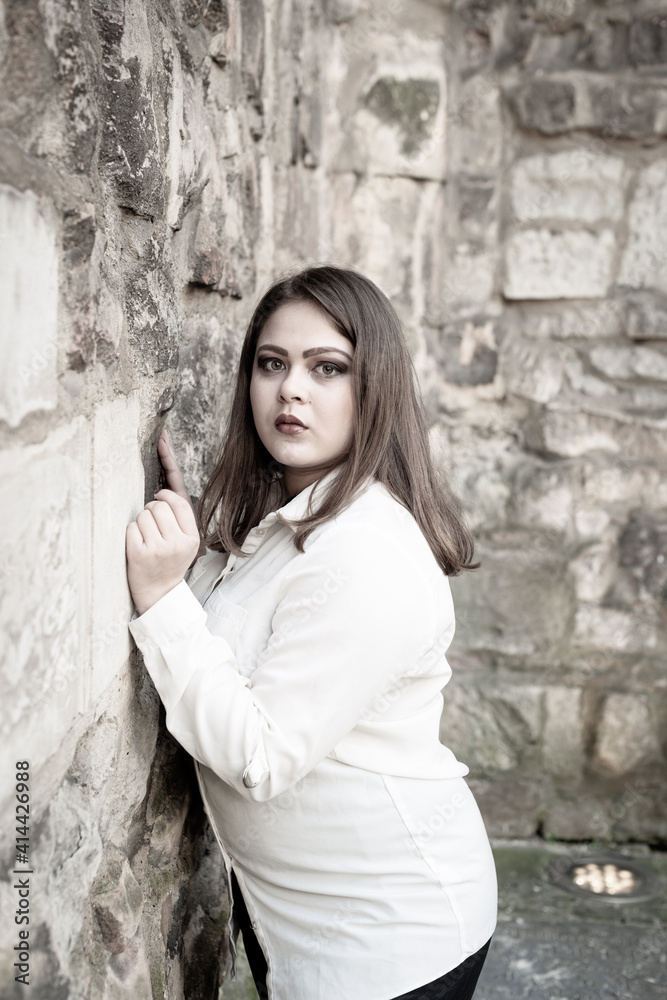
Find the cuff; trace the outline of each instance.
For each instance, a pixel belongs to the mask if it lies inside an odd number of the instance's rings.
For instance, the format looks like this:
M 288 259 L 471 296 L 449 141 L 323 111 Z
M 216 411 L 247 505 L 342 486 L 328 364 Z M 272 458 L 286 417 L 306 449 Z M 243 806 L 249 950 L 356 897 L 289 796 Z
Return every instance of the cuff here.
M 144 613 L 133 618 L 128 625 L 137 645 L 148 643 L 158 646 L 188 630 L 193 624 L 206 622 L 206 613 L 186 582 L 182 580 L 179 584 L 166 594 Z

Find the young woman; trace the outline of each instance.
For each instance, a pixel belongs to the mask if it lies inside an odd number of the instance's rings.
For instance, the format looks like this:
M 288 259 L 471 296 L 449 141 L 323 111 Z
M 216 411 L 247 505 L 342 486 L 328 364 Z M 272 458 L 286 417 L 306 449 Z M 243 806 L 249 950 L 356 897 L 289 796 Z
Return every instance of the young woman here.
M 260 997 L 289 1000 L 470 1000 L 496 921 L 496 880 L 492 856 L 480 813 L 463 776 L 469 771 L 438 738 L 443 689 L 451 674 L 444 655 L 454 633 L 454 614 L 447 576 L 471 566 L 472 544 L 452 495 L 430 460 L 426 420 L 399 320 L 391 304 L 374 284 L 353 270 L 319 265 L 275 283 L 255 308 L 243 345 L 230 415 L 217 462 L 194 514 L 166 433 L 158 445 L 168 484 L 127 529 L 128 578 L 137 613 L 129 626 L 165 706 L 168 729 L 193 757 L 204 803 L 225 861 L 234 901 L 230 922 L 232 951 L 240 928 Z

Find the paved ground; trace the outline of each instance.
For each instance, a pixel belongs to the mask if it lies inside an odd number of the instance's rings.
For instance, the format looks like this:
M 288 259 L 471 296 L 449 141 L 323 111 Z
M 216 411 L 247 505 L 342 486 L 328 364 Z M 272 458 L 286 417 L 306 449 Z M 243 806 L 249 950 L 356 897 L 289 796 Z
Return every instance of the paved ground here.
M 618 903 L 578 896 L 559 887 L 547 875 L 554 862 L 563 870 L 576 858 L 603 852 L 588 845 L 567 845 L 533 841 L 497 843 L 494 847 L 499 880 L 500 908 L 499 922 L 474 1000 L 667 1000 L 667 853 L 654 852 L 640 845 L 626 845 L 616 850 L 604 849 L 604 853 L 622 855 L 654 873 L 661 891 L 650 900 Z M 256 1000 L 257 996 L 244 955 L 240 956 L 238 982 L 224 984 L 219 1000 Z
M 566 891 L 543 877 L 552 864 L 560 858 L 564 869 L 570 860 L 597 852 L 589 845 L 571 845 L 525 842 L 494 847 L 499 880 L 500 902 L 499 922 L 474 1000 L 667 1000 L 667 855 L 633 844 L 604 854 L 622 854 L 655 873 L 661 892 L 649 901 L 614 903 L 593 897 L 589 900 Z

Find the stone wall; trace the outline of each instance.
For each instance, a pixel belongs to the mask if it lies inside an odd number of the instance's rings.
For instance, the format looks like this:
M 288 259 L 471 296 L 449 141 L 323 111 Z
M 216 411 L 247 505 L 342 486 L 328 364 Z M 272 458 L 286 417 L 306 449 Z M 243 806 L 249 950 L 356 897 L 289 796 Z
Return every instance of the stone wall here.
M 459 671 L 447 697 L 441 734 L 471 763 L 480 804 L 496 834 L 666 842 L 665 781 L 667 605 L 667 228 L 665 137 L 667 133 L 667 9 L 663 5 L 561 2 L 461 5 L 448 19 L 451 89 L 447 198 L 449 281 L 446 304 L 428 297 L 423 330 L 435 436 L 443 441 L 477 527 L 483 569 L 454 583 L 461 624 L 452 660 Z
M 2 514 L 2 809 L 13 813 L 15 761 L 30 760 L 30 935 L 33 998 L 215 998 L 218 964 L 227 962 L 221 864 L 200 810 L 190 764 L 165 731 L 157 696 L 129 639 L 124 529 L 157 487 L 156 436 L 168 424 L 195 496 L 212 461 L 240 343 L 255 296 L 280 269 L 306 260 L 357 264 L 390 294 L 402 318 L 426 397 L 434 441 L 464 495 L 479 543 L 482 569 L 452 581 L 459 615 L 441 737 L 466 763 L 491 833 L 665 840 L 664 792 L 666 547 L 667 211 L 665 180 L 667 17 L 655 4 L 391 0 L 5 0 L 0 5 L 0 251 Z M 17 910 L 12 823 L 2 824 L 1 910 Z M 20 996 L 13 966 L 18 925 L 1 936 L 0 995 Z
M 9 870 L 14 862 L 14 762 L 30 761 L 30 990 L 36 998 L 216 998 L 219 965 L 228 963 L 225 930 L 228 908 L 219 852 L 204 822 L 191 763 L 165 732 L 159 701 L 126 629 L 132 610 L 125 577 L 124 528 L 158 487 L 157 435 L 168 422 L 196 496 L 215 449 L 236 353 L 255 293 L 274 271 L 274 192 L 299 188 L 288 126 L 275 112 L 295 106 L 307 9 L 250 0 L 229 5 L 219 0 L 165 3 L 140 0 L 9 0 L 0 6 L 0 304 L 4 361 L 1 371 L 2 523 L 2 843 L 0 996 L 23 996 L 14 965 L 21 926 L 13 923 L 20 893 Z
M 389 292 L 404 320 L 428 405 L 434 446 L 455 477 L 476 533 L 482 569 L 452 581 L 460 626 L 450 656 L 456 674 L 445 693 L 441 738 L 471 765 L 471 781 L 492 834 L 665 842 L 665 739 L 667 716 L 667 435 L 667 6 L 572 1 L 404 3 L 380 0 L 372 5 L 332 4 L 322 151 L 315 159 L 324 164 L 325 252 L 363 268 Z

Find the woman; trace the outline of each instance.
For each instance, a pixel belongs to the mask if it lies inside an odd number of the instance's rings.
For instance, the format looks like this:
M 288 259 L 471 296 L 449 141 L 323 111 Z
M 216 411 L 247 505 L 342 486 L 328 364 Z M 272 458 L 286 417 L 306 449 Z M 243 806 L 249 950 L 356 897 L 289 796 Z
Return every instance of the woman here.
M 138 614 L 129 625 L 166 708 L 167 728 L 194 758 L 204 804 L 222 851 L 234 897 L 230 926 L 233 946 L 240 927 L 260 997 L 283 1000 L 467 1000 L 472 996 L 496 920 L 496 874 L 483 822 L 463 776 L 469 771 L 438 739 L 443 687 L 451 675 L 444 655 L 455 629 L 447 575 L 471 566 L 472 544 L 454 499 L 431 465 L 425 417 L 409 355 L 394 308 L 374 284 L 353 270 L 321 265 L 279 281 L 264 295 L 251 318 L 242 350 L 229 421 L 217 461 L 194 516 L 180 471 L 164 431 L 158 448 L 169 483 L 127 529 L 128 578 Z

